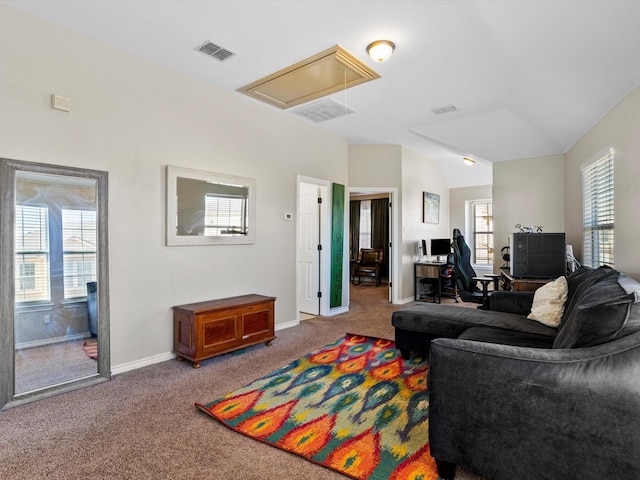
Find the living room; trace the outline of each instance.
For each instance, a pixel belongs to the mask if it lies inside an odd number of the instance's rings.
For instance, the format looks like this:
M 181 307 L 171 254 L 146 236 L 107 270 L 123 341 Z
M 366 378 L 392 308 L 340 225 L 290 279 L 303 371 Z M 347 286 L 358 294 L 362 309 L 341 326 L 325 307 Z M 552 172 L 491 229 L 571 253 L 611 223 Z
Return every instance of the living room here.
M 602 108 L 602 115 L 567 149 L 551 155 L 526 157 L 474 166 L 480 183 L 451 187 L 439 161 L 403 145 L 353 144 L 344 137 L 264 105 L 215 88 L 173 70 L 67 28 L 45 21 L 2 2 L 0 6 L 0 100 L 3 112 L 0 121 L 0 157 L 109 172 L 109 271 L 111 370 L 114 375 L 173 359 L 173 306 L 204 300 L 254 293 L 276 297 L 276 328 L 281 334 L 299 323 L 296 269 L 296 222 L 287 221 L 282 214 L 296 212 L 298 176 L 354 187 L 387 188 L 398 191 L 396 303 L 401 304 L 413 298 L 413 263 L 419 238 L 449 238 L 452 229 L 464 223 L 465 202 L 489 196 L 493 199 L 496 247 L 502 246 L 517 223 L 543 225 L 546 232 L 564 231 L 578 258 L 582 252 L 582 166 L 610 148 L 615 152 L 616 244 L 616 268 L 640 279 L 640 262 L 635 247 L 640 231 L 635 208 L 639 204 L 640 94 L 637 81 L 621 96 Z M 166 247 L 165 170 L 168 165 L 255 178 L 257 186 L 256 244 L 207 247 Z M 421 220 L 422 196 L 424 191 L 440 194 L 441 223 L 425 227 Z M 72 98 L 71 113 L 55 110 L 50 107 L 50 96 L 58 93 Z M 343 309 L 349 309 L 348 255 L 344 255 Z M 637 63 L 624 63 L 640 78 Z M 638 44 L 622 46 L 634 53 Z M 391 69 L 393 56 L 383 68 Z

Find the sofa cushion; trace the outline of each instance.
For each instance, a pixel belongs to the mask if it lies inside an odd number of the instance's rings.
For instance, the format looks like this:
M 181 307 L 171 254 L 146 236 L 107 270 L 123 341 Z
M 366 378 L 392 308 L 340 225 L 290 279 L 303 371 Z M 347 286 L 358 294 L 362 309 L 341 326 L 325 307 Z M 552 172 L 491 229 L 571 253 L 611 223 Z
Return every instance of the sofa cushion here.
M 601 278 L 598 282 L 592 283 L 585 289 L 581 289 L 580 301 L 575 303 L 568 316 L 566 313 L 561 327 L 552 348 L 576 348 L 587 347 L 602 344 L 640 330 L 640 308 L 637 303 L 640 296 L 640 284 L 631 278 L 612 269 L 607 269 L 606 275 L 598 274 Z
M 463 332 L 457 339 L 468 340 L 523 347 L 542 348 L 548 349 L 552 347 L 554 341 L 554 337 L 538 334 L 526 332 L 520 332 L 489 327 L 471 327 Z
M 494 311 L 499 311 L 523 315 L 523 316 L 527 316 L 531 309 L 533 302 L 535 292 L 531 291 L 505 291 L 495 290 L 490 297 L 490 309 Z
M 474 326 L 483 326 L 537 334 L 551 337 L 555 337 L 557 331 L 536 321 L 528 320 L 526 316 L 502 312 L 483 310 L 475 308 L 468 308 L 452 305 L 425 303 L 420 303 L 392 312 L 392 325 L 396 328 L 412 331 L 426 332 L 435 337 L 457 338 L 466 330 Z
M 567 279 L 562 276 L 555 280 L 544 285 L 535 291 L 531 312 L 527 317 L 529 320 L 536 320 L 548 326 L 555 328 L 559 326 L 561 322 L 568 293 Z

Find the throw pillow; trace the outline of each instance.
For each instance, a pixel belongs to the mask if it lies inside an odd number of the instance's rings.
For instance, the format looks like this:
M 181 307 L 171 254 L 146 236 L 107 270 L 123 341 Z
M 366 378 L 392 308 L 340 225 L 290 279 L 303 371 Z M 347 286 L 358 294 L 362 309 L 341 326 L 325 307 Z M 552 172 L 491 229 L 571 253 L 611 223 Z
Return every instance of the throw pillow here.
M 563 315 L 565 303 L 568 295 L 568 286 L 566 278 L 563 276 L 552 282 L 546 284 L 535 291 L 531 312 L 526 318 L 538 321 L 548 326 L 556 328 L 559 326 Z

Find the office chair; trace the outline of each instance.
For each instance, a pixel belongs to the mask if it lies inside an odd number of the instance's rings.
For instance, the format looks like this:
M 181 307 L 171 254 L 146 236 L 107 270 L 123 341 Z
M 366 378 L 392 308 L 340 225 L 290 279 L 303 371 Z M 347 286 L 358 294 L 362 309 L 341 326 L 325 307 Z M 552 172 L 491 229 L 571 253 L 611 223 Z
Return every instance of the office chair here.
M 497 283 L 498 275 L 478 277 L 470 262 L 471 252 L 460 230 L 456 228 L 453 231 L 454 271 L 455 279 L 460 298 L 465 302 L 474 302 L 486 307 L 485 303 L 489 296 L 488 285 L 492 282 Z M 482 288 L 478 287 L 477 283 L 481 283 Z
M 458 303 L 458 294 L 455 279 L 455 255 L 451 253 L 447 255 L 447 263 L 440 269 L 441 296 L 455 299 L 455 302 Z

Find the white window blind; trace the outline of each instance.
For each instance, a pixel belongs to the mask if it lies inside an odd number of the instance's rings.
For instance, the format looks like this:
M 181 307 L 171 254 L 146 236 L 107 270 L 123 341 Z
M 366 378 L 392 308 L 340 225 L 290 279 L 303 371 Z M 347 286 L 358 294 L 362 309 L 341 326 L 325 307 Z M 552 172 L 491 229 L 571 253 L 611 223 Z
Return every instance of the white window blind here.
M 493 261 L 493 202 L 483 201 L 481 202 L 473 202 L 473 224 L 474 246 L 474 263 L 480 265 L 491 265 Z
M 360 220 L 359 243 L 359 248 L 371 248 L 372 223 L 371 218 L 371 200 L 362 200 L 360 204 Z
M 16 254 L 15 275 L 15 303 L 28 302 L 45 302 L 50 301 L 49 260 L 49 252 L 48 209 L 44 207 L 17 205 L 15 215 L 15 250 Z
M 587 266 L 595 268 L 605 264 L 615 267 L 614 250 L 614 156 L 612 152 L 583 168 L 582 172 L 583 190 L 583 210 L 584 230 L 583 263 Z
M 247 226 L 245 222 L 247 205 L 247 198 L 239 196 L 230 196 L 215 194 L 205 194 L 205 207 L 204 232 L 205 236 L 217 236 L 221 235 L 230 236 L 234 236 L 247 235 Z
M 64 289 L 64 299 L 86 297 L 87 292 L 86 283 L 96 280 L 96 267 L 97 235 L 96 212 L 87 210 L 62 209 L 62 222 Z

